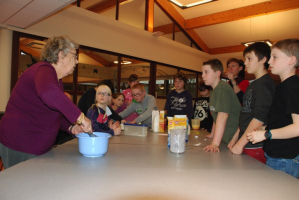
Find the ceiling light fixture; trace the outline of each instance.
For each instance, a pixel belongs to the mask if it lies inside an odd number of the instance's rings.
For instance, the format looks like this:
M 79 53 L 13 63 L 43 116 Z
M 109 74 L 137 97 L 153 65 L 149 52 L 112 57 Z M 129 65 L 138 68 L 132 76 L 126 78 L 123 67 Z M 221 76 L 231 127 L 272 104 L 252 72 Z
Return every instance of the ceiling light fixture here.
M 129 61 L 123 61 L 120 63 L 126 65 L 127 64 L 131 64 L 133 62 Z M 118 61 L 114 61 L 115 64 L 118 64 Z
M 255 43 L 256 42 L 262 42 L 266 43 L 270 46 L 271 46 L 274 44 L 268 39 L 264 40 L 261 40 L 248 42 L 240 43 L 243 45 L 247 47 L 251 44 Z
M 178 1 L 176 0 L 169 0 L 169 1 L 182 9 L 184 9 L 200 5 L 211 2 L 216 1 L 218 0 L 206 0 L 196 1 L 196 2 L 185 5 L 184 5 Z

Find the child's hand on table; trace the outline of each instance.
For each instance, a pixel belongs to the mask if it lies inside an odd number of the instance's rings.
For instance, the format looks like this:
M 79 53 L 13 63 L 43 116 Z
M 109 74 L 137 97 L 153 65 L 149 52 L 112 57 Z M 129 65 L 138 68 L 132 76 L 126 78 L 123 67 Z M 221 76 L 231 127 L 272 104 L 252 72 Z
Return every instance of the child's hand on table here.
M 238 155 L 242 154 L 243 150 L 243 147 L 242 147 L 238 144 L 234 145 L 230 150 L 233 154 L 238 154 Z
M 122 128 L 118 127 L 112 130 L 114 130 L 114 135 L 120 135 L 121 131 L 121 129 Z
M 204 151 L 213 153 L 220 152 L 219 148 L 220 147 L 214 144 L 211 144 L 207 146 L 203 149 Z

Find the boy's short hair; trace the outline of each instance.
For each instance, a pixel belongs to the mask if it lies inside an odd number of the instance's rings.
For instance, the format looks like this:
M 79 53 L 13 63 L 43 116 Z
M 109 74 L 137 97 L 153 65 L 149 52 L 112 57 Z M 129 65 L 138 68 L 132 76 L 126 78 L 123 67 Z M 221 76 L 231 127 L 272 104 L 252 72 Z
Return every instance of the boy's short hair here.
M 139 83 L 137 84 L 135 84 L 131 89 L 131 90 L 138 89 L 142 91 L 143 92 L 145 92 L 145 88 L 143 84 Z
M 128 79 L 129 83 L 131 83 L 139 79 L 139 76 L 135 74 L 131 74 Z
M 269 45 L 263 42 L 255 42 L 244 49 L 243 54 L 244 58 L 246 55 L 247 54 L 251 52 L 255 52 L 253 53 L 258 57 L 258 61 L 261 61 L 265 56 L 267 60 L 266 61 L 264 64 L 264 67 L 267 71 L 269 67 L 269 66 L 268 62 L 270 58 L 271 53 L 271 49 Z
M 229 59 L 228 59 L 227 63 L 227 67 L 231 62 L 235 62 L 241 67 L 243 67 L 242 70 L 238 73 L 238 77 L 245 78 L 245 65 L 243 60 L 235 58 L 231 58 Z
M 203 91 L 207 90 L 211 91 L 212 89 L 212 87 L 207 85 L 205 85 L 205 84 L 202 80 L 199 84 L 198 90 Z
M 187 79 L 188 81 L 187 75 L 186 77 L 185 73 L 181 72 L 176 72 L 178 73 L 174 74 L 173 79 L 174 82 L 176 78 L 177 79 L 178 77 L 179 80 L 183 80 L 185 85 L 187 84 Z
M 287 39 L 279 41 L 272 46 L 272 50 L 274 48 L 276 48 L 280 50 L 286 54 L 287 56 L 292 57 L 290 56 L 295 56 L 297 60 L 297 63 L 293 66 L 296 68 L 298 68 L 299 66 L 299 40 L 297 39 Z
M 221 72 L 220 76 L 220 78 L 223 72 L 223 66 L 220 60 L 216 59 L 212 59 L 210 60 L 209 60 L 205 62 L 203 62 L 203 65 L 210 65 L 212 70 L 215 71 L 213 72 L 219 71 Z

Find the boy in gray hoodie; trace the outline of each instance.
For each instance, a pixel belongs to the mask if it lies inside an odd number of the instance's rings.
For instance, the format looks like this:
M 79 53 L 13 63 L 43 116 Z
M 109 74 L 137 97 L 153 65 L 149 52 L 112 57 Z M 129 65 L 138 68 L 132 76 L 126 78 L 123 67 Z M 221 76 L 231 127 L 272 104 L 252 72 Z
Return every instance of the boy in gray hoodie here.
M 123 118 L 123 119 L 131 114 L 131 113 L 136 112 L 139 116 L 134 120 L 128 123 L 134 124 L 138 123 L 137 124 L 141 123 L 147 125 L 151 128 L 152 118 L 152 112 L 153 110 L 156 106 L 156 100 L 153 96 L 146 94 L 144 85 L 139 83 L 138 83 L 131 88 L 132 92 L 132 95 L 135 101 L 132 101 L 132 102 L 129 107 L 128 107 L 122 112 L 118 114 Z M 122 122 L 126 122 L 124 119 Z

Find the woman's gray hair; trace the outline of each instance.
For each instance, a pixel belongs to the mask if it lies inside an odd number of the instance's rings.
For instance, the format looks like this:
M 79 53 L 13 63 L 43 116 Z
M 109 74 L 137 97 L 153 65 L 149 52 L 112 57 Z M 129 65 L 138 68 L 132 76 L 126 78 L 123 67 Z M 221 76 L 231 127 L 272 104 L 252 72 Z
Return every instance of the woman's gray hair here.
M 65 57 L 70 51 L 70 49 L 78 49 L 79 45 L 72 40 L 69 36 L 63 35 L 65 36 L 55 36 L 47 40 L 47 41 L 42 51 L 41 56 L 41 60 L 44 61 L 48 61 L 46 62 L 57 64 L 58 59 L 58 55 L 60 51 L 62 51 Z

